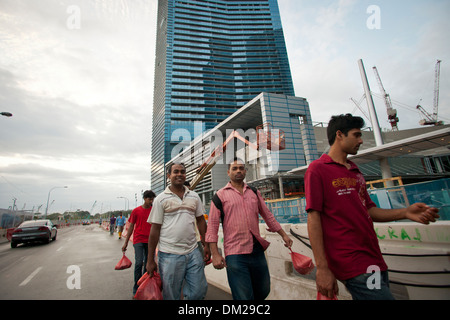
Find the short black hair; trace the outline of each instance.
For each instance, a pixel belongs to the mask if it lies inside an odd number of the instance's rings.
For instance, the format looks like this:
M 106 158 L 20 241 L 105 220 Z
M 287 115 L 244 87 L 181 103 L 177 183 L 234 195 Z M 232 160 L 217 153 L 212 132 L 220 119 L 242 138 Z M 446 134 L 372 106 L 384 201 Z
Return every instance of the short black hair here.
M 344 114 L 332 116 L 328 124 L 327 131 L 327 135 L 330 146 L 334 144 L 336 136 L 336 131 L 340 131 L 347 136 L 348 132 L 353 129 L 362 129 L 365 124 L 364 120 L 358 116 L 354 116 L 348 113 L 344 115 Z
M 151 190 L 146 190 L 143 194 L 143 199 L 148 198 L 155 198 L 156 196 L 156 194 Z
M 167 168 L 167 174 L 170 174 L 172 170 L 172 167 L 175 165 L 182 165 L 186 170 L 186 167 L 184 163 L 179 163 L 181 162 L 176 163 L 174 162 L 170 164 L 169 165 Z
M 238 157 L 234 157 L 232 161 L 228 163 L 228 169 L 230 169 L 232 163 L 237 162 L 242 162 L 244 165 L 245 163 L 242 159 Z

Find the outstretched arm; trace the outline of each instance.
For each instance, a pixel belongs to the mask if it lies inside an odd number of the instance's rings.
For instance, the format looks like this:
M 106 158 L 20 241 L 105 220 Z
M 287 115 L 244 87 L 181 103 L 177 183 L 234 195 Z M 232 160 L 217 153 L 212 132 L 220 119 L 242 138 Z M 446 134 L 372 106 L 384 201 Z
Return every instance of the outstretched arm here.
M 371 217 L 374 222 L 384 222 L 395 221 L 404 219 L 408 219 L 422 224 L 428 224 L 431 222 L 435 222 L 439 217 L 438 213 L 440 209 L 430 207 L 424 203 L 415 203 L 406 208 L 396 209 L 382 209 L 377 207 L 373 207 L 368 210 Z

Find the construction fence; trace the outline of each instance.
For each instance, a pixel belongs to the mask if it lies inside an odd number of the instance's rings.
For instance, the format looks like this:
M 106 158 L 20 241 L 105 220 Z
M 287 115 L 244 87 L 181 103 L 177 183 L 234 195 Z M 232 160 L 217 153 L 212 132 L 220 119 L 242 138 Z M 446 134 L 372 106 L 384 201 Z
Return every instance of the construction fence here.
M 376 188 L 368 190 L 370 197 L 380 208 L 389 209 L 403 208 L 417 202 L 423 202 L 430 206 L 439 208 L 440 220 L 450 220 L 450 178 L 407 185 L 402 185 L 386 188 Z M 287 198 L 289 199 L 270 200 L 265 202 L 279 223 L 307 223 L 306 202 L 306 198 Z

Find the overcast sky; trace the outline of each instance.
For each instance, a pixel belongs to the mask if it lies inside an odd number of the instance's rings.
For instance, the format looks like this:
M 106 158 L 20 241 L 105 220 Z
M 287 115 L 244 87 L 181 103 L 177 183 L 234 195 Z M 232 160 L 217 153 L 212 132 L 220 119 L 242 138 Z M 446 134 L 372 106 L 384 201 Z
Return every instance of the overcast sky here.
M 14 113 L 12 118 L 0 117 L 0 208 L 11 207 L 15 198 L 18 209 L 35 210 L 41 205 L 41 212 L 45 211 L 49 191 L 54 187 L 69 186 L 51 191 L 49 213 L 81 209 L 95 212 L 124 209 L 128 199 L 130 209 L 141 203 L 141 191 L 149 188 L 150 174 L 150 151 L 156 16 L 157 0 L 129 0 L 0 0 L 0 111 Z M 327 122 L 332 114 L 351 112 L 362 115 L 350 98 L 359 101 L 364 93 L 357 61 L 363 58 L 372 91 L 379 94 L 379 88 L 371 67 L 377 66 L 384 86 L 398 112 L 400 129 L 416 128 L 422 116 L 414 109 L 420 100 L 423 107 L 433 112 L 434 70 L 437 59 L 441 59 L 440 118 L 450 124 L 450 44 L 448 40 L 450 4 L 448 0 L 434 1 L 378 1 L 344 0 L 340 1 L 278 0 L 296 94 L 309 100 L 313 121 Z M 375 95 L 374 99 L 381 127 L 389 128 L 384 101 Z

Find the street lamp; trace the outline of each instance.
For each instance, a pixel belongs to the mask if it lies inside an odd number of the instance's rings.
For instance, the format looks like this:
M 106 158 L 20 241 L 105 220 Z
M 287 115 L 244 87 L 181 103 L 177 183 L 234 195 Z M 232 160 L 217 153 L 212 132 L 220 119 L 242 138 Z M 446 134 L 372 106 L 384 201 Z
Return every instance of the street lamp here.
M 47 202 L 45 214 L 45 220 L 47 217 L 48 208 L 49 204 L 49 200 L 51 191 L 57 188 L 68 188 L 68 186 L 65 186 L 61 187 L 54 187 L 49 190 Z
M 128 209 L 129 207 L 129 202 L 128 198 L 122 196 L 120 197 L 116 197 L 118 198 L 122 198 L 126 200 L 125 203 L 125 211 L 127 211 L 127 202 L 128 204 Z
M 4 116 L 9 117 L 13 116 L 13 114 L 9 112 L 0 112 L 1 115 Z

